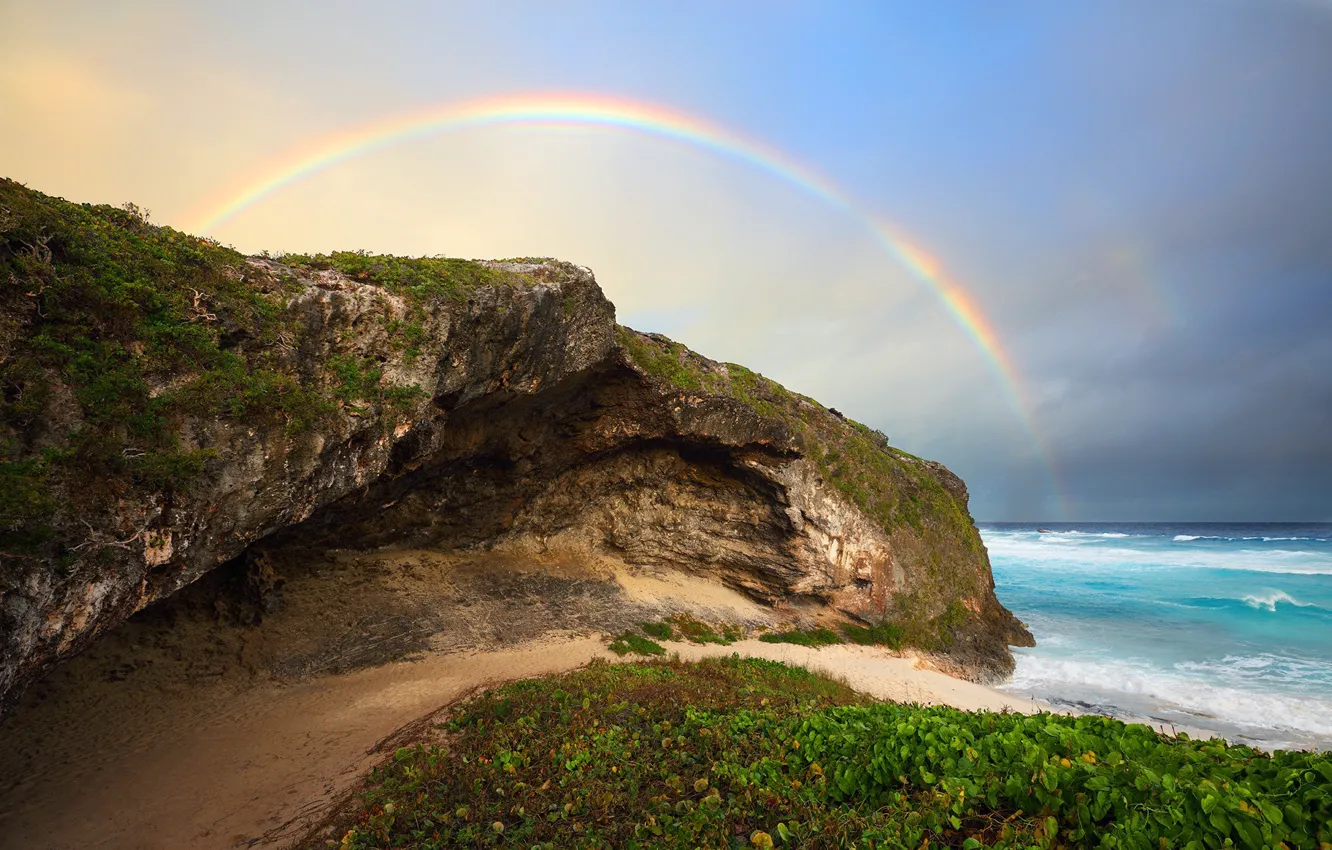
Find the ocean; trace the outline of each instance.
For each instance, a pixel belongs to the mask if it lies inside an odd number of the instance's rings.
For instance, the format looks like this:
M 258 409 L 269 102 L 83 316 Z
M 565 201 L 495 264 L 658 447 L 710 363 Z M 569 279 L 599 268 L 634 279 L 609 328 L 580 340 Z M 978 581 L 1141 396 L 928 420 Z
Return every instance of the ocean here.
M 1146 718 L 1157 727 L 1190 726 L 1266 749 L 1332 749 L 1332 524 L 1150 524 L 1100 523 L 1050 524 L 980 523 L 980 532 L 990 554 L 998 598 L 1029 627 L 1037 640 L 1036 648 L 1016 648 L 1017 669 L 1003 689 L 1016 695 L 1123 718 Z

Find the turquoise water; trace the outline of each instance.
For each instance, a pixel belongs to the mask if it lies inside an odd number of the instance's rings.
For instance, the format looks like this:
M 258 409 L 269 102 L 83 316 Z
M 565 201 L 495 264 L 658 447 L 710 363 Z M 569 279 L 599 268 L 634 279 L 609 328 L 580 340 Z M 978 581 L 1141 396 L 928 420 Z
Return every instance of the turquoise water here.
M 992 562 L 998 598 L 1029 626 L 1037 640 L 1036 648 L 1015 650 L 1019 662 L 1013 678 L 1004 688 L 1013 693 L 1123 717 L 1150 717 L 1156 724 L 1194 726 L 1269 748 L 1332 748 L 1332 524 L 1027 524 L 993 523 L 979 526 Z

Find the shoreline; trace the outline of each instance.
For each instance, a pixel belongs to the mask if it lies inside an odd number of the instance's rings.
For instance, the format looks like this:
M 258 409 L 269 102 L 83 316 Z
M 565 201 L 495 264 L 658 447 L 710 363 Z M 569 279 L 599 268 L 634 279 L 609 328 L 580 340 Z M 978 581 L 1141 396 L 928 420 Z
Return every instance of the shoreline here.
M 429 728 L 430 719 L 467 694 L 508 681 L 569 671 L 597 659 L 628 663 L 643 657 L 611 654 L 605 637 L 641 621 L 683 612 L 708 620 L 775 628 L 784 616 L 705 578 L 672 571 L 632 571 L 606 564 L 549 563 L 488 553 L 481 557 L 411 549 L 308 557 L 289 567 L 283 607 L 257 627 L 219 624 L 209 588 L 145 619 L 131 622 L 55 672 L 0 729 L 0 833 L 19 847 L 161 850 L 288 846 L 322 821 L 398 743 Z M 945 704 L 967 710 L 1078 713 L 948 675 L 915 653 L 848 644 L 816 648 L 748 639 L 728 645 L 662 641 L 667 651 L 687 660 L 738 654 L 795 664 L 832 675 L 870 696 L 906 703 Z

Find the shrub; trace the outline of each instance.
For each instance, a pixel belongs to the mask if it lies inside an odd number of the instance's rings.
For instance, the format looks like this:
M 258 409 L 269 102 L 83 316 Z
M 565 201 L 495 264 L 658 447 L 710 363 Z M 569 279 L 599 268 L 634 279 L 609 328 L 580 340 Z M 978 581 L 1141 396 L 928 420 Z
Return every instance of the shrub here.
M 662 621 L 655 622 L 645 622 L 640 624 L 641 630 L 648 636 L 662 640 L 671 640 L 674 635 L 673 630 L 669 622 Z
M 610 650 L 621 656 L 632 653 L 648 656 L 664 655 L 665 651 L 663 647 L 651 640 L 633 632 L 625 632 L 615 638 L 609 645 Z
M 846 640 L 859 645 L 883 645 L 899 651 L 904 645 L 904 633 L 901 627 L 891 623 L 885 622 L 877 625 L 867 627 L 851 624 L 843 624 L 839 628 Z
M 759 637 L 761 641 L 771 643 L 789 643 L 813 648 L 843 643 L 842 638 L 827 628 L 819 627 L 814 629 L 804 630 L 792 630 L 784 632 L 763 634 Z

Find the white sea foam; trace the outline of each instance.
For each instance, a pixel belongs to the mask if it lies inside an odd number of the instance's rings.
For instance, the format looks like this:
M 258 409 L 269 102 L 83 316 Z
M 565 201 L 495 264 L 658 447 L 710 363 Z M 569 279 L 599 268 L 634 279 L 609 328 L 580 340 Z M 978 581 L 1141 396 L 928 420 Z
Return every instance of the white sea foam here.
M 1178 534 L 1173 537 L 1174 542 L 1190 542 L 1200 540 L 1229 541 L 1260 541 L 1267 542 L 1300 541 L 1327 542 L 1327 538 L 1320 538 L 1301 536 L 1242 536 L 1238 537 L 1211 535 L 1194 535 Z
M 1244 690 L 1252 689 L 1256 686 L 1269 687 L 1284 690 L 1312 690 L 1324 693 L 1332 691 L 1332 662 L 1281 654 L 1261 653 L 1256 655 L 1228 655 L 1218 660 L 1193 661 L 1179 662 L 1173 666 L 1176 670 L 1192 675 L 1201 675 L 1205 678 Z
M 1241 600 L 1254 609 L 1263 609 L 1275 613 L 1277 604 L 1283 603 L 1301 607 L 1320 607 L 1312 603 L 1303 602 L 1282 591 L 1277 590 L 1259 594 L 1245 595 Z
M 1262 729 L 1290 730 L 1332 737 L 1332 700 L 1277 692 L 1268 686 L 1260 690 L 1207 680 L 1214 671 L 1195 665 L 1181 665 L 1169 671 L 1139 663 L 1122 661 L 1054 659 L 1024 654 L 1019 657 L 1015 674 L 1005 689 L 1018 693 L 1084 699 L 1088 688 L 1094 693 L 1093 701 L 1104 700 L 1107 693 L 1119 692 L 1149 703 L 1157 703 L 1157 710 L 1179 712 Z M 1252 675 L 1255 668 L 1246 669 L 1231 658 L 1231 668 L 1240 674 L 1234 678 L 1242 681 L 1245 673 Z
M 1302 550 L 1249 548 L 1229 550 L 1146 547 L 1138 549 L 1111 545 L 1069 545 L 1062 540 L 1059 545 L 1048 545 L 1055 540 L 986 533 L 984 539 L 991 557 L 1024 561 L 1033 566 L 1050 563 L 1062 566 L 1074 564 L 1080 567 L 1113 567 L 1120 570 L 1164 568 L 1204 568 L 1301 575 L 1332 575 L 1332 553 Z

